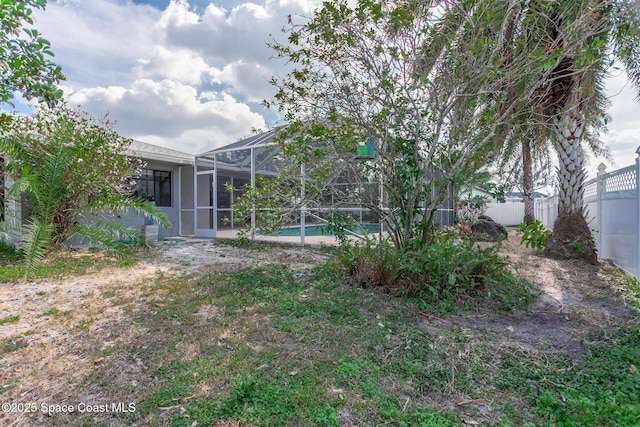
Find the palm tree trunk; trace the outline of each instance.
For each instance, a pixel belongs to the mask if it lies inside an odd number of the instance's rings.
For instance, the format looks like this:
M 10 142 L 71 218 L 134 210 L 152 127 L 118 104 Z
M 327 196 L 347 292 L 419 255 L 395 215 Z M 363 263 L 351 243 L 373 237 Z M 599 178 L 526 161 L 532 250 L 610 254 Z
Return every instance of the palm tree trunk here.
M 535 221 L 534 210 L 533 187 L 533 171 L 531 148 L 530 140 L 526 137 L 522 141 L 522 162 L 523 180 L 522 184 L 524 207 L 524 216 L 523 220 L 527 225 L 531 225 Z
M 592 264 L 597 264 L 597 257 L 595 243 L 585 218 L 583 208 L 583 185 L 585 176 L 582 144 L 585 122 L 580 109 L 580 92 L 574 89 L 570 91 L 562 110 L 561 114 L 554 119 L 554 131 L 556 138 L 559 165 L 558 170 L 558 180 L 559 200 L 558 215 L 552 232 L 548 237 L 544 255 L 558 259 L 582 259 Z

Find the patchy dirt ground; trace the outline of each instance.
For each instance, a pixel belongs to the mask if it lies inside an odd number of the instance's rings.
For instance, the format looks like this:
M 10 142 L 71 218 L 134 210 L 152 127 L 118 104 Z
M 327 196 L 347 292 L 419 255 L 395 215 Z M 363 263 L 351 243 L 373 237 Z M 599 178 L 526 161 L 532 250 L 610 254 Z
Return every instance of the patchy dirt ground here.
M 519 244 L 519 238 L 511 232 L 508 239 L 504 244 L 503 253 L 515 265 L 517 275 L 534 285 L 540 290 L 541 294 L 527 310 L 508 313 L 501 316 L 484 316 L 450 317 L 448 321 L 462 326 L 483 329 L 492 333 L 507 345 L 515 344 L 527 350 L 542 349 L 577 354 L 583 353 L 583 343 L 591 332 L 609 329 L 630 322 L 636 322 L 625 305 L 615 286 L 615 280 L 622 278 L 622 273 L 608 261 L 601 260 L 600 265 L 594 266 L 578 261 L 557 261 L 534 254 L 532 250 Z
M 76 402 L 78 396 L 73 394 L 86 376 L 102 360 L 89 358 L 90 349 L 108 349 L 124 338 L 110 334 L 115 325 L 128 324 L 137 304 L 152 304 L 153 278 L 211 271 L 234 271 L 268 263 L 284 263 L 295 271 L 303 271 L 326 259 L 326 255 L 317 250 L 297 247 L 270 247 L 257 250 L 245 249 L 211 241 L 197 241 L 163 246 L 154 250 L 147 260 L 131 267 L 113 268 L 76 277 L 37 280 L 29 283 L 0 283 L 0 319 L 19 315 L 19 320 L 0 325 L 0 339 L 2 343 L 0 367 L 1 402 Z M 519 245 L 516 235 L 511 235 L 504 245 L 504 252 L 515 265 L 518 274 L 540 289 L 541 295 L 528 310 L 500 315 L 451 316 L 444 319 L 424 318 L 424 329 L 436 328 L 440 321 L 470 329 L 480 329 L 503 341 L 504 345 L 534 350 L 539 348 L 576 354 L 582 352 L 582 343 L 590 332 L 635 321 L 614 289 L 615 268 L 604 262 L 598 267 L 578 263 L 553 261 L 536 255 L 530 250 Z M 28 425 L 30 418 L 24 414 L 0 412 L 0 425 Z M 133 359 L 127 369 L 147 369 Z

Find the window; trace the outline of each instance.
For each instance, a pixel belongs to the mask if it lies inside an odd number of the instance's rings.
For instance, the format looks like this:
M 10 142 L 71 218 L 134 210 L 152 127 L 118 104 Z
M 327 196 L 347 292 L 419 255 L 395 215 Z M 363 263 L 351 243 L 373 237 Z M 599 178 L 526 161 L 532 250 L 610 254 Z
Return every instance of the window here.
M 166 207 L 171 206 L 171 172 L 167 171 L 163 171 L 144 169 L 137 183 L 136 196 L 152 201 L 155 201 L 156 206 L 162 206 Z

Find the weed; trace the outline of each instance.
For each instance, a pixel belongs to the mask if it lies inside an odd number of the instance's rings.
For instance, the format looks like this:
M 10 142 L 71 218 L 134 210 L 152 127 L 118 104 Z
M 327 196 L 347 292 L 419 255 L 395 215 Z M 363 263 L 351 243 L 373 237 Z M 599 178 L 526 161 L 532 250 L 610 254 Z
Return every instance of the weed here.
M 541 221 L 535 220 L 532 224 L 528 225 L 524 222 L 517 226 L 516 231 L 518 234 L 522 234 L 521 243 L 525 243 L 526 247 L 530 247 L 536 251 L 539 252 L 543 250 L 546 244 L 547 237 L 551 232 L 545 228 Z
M 640 281 L 634 277 L 627 277 L 621 285 L 622 291 L 626 301 L 635 309 L 637 313 L 640 313 Z
M 117 264 L 117 260 L 89 253 L 85 256 L 79 257 L 77 252 L 69 251 L 61 251 L 49 254 L 45 262 L 34 267 L 33 274 L 33 278 L 60 277 L 70 275 L 81 275 L 90 270 L 109 267 Z M 25 269 L 23 265 L 8 262 L 0 256 L 0 282 L 15 281 L 25 276 Z
M 20 337 L 15 337 L 11 338 L 5 338 L 0 341 L 0 354 L 3 354 L 11 352 L 27 347 L 27 342 L 24 338 Z
M 9 316 L 4 318 L 0 318 L 0 325 L 2 325 L 10 323 L 15 323 L 19 321 L 20 320 L 20 316 L 15 315 L 13 316 Z
M 418 243 L 399 250 L 384 241 L 377 244 L 371 241 L 353 245 L 344 245 L 335 255 L 340 264 L 346 267 L 356 285 L 364 287 L 377 287 L 392 295 L 415 298 L 431 311 L 450 312 L 462 307 L 470 307 L 487 300 L 503 311 L 526 306 L 533 296 L 530 286 L 517 280 L 509 270 L 509 264 L 498 254 L 499 246 L 480 247 L 472 240 L 457 241 L 450 235 L 443 235 L 427 246 Z
M 0 261 L 2 264 L 7 263 L 14 263 L 20 259 L 20 251 L 12 245 L 1 239 L 0 240 Z
M 61 313 L 59 309 L 54 307 L 41 313 L 38 317 L 51 316 L 55 316 Z
M 612 336 L 606 337 L 602 335 L 591 338 L 602 343 L 589 348 L 587 355 L 578 361 L 568 357 L 559 357 L 549 365 L 533 364 L 525 359 L 503 358 L 502 371 L 505 375 L 495 381 L 501 386 L 519 390 L 531 403 L 532 411 L 542 424 L 575 426 L 584 425 L 634 425 L 640 417 L 640 408 L 637 404 L 640 394 L 640 381 L 636 364 L 640 357 L 640 331 L 636 328 L 630 327 L 621 329 Z
M 83 320 L 79 322 L 71 328 L 70 332 L 73 333 L 88 330 L 93 323 L 94 323 L 94 319 L 90 319 L 86 320 Z
M 36 294 L 38 296 L 42 296 L 46 295 L 46 292 L 44 291 L 36 291 L 35 295 Z

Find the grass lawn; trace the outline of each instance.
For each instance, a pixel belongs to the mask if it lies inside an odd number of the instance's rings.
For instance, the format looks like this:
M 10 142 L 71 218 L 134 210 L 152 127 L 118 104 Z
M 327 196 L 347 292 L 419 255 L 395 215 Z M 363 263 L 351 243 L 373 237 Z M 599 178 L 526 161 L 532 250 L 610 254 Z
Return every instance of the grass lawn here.
M 509 336 L 511 329 L 495 330 L 460 319 L 483 319 L 482 325 L 503 315 L 481 305 L 475 311 L 449 314 L 427 313 L 417 302 L 387 296 L 375 290 L 353 287 L 327 263 L 304 271 L 279 262 L 247 269 L 217 268 L 206 273 L 159 274 L 139 286 L 134 297 L 127 286 L 101 289 L 96 297 L 105 303 L 96 309 L 87 304 L 85 318 L 74 312 L 42 306 L 37 316 L 47 316 L 68 333 L 70 352 L 77 354 L 76 373 L 63 371 L 62 377 L 39 378 L 30 387 L 44 389 L 33 401 L 75 405 L 75 413 L 55 412 L 47 416 L 41 410 L 15 418 L 6 413 L 0 416 L 22 425 L 259 426 L 552 426 L 640 426 L 640 335 L 637 312 L 624 321 L 585 331 L 580 350 L 560 351 L 542 341 L 534 346 Z M 28 385 L 22 383 L 29 374 L 10 360 L 33 360 L 38 343 L 28 339 L 40 332 L 36 330 L 2 339 L 0 355 L 5 359 L 0 394 L 2 402 L 29 401 Z M 21 320 L 18 315 L 1 316 L 0 327 L 10 328 Z M 94 404 L 96 411 L 78 410 L 79 402 Z M 65 385 L 46 392 L 46 387 L 57 381 Z M 632 290 L 637 281 L 617 281 Z M 106 322 L 113 307 L 120 314 Z

